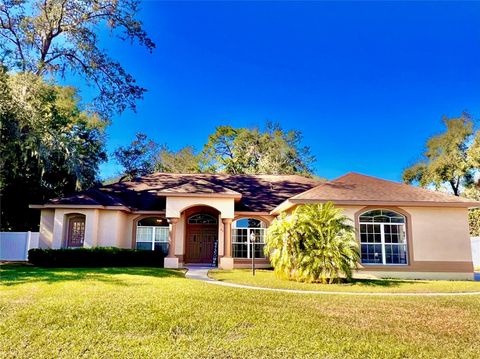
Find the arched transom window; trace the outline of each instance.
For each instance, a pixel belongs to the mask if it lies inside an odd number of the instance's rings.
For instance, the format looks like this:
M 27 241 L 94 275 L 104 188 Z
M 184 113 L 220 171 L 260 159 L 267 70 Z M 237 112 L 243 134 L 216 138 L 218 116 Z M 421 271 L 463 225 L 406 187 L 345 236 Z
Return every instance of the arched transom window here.
M 208 214 L 203 213 L 199 213 L 193 215 L 188 218 L 188 223 L 191 224 L 216 224 L 218 223 L 217 219 L 213 216 Z
M 165 253 L 168 253 L 169 231 L 169 225 L 166 219 L 161 217 L 150 217 L 142 219 L 137 222 L 136 233 L 136 248 L 143 250 L 161 250 Z
M 361 260 L 362 264 L 393 265 L 398 264 L 403 265 L 408 264 L 406 229 L 406 222 L 404 216 L 394 211 L 382 209 L 376 209 L 364 213 L 359 217 L 361 250 Z
M 233 222 L 232 229 L 232 234 L 233 256 L 236 258 L 252 258 L 252 252 L 255 251 L 255 258 L 264 258 L 264 248 L 265 244 L 264 239 L 266 228 L 267 228 L 266 223 L 260 220 L 252 218 L 242 218 Z

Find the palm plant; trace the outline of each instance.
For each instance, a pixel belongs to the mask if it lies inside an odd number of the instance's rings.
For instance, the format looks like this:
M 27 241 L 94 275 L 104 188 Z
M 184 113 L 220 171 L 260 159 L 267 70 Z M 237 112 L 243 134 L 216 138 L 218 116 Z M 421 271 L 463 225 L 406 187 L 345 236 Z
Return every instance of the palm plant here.
M 300 205 L 289 215 L 283 213 L 272 223 L 267 232 L 266 238 L 265 253 L 269 258 L 277 276 L 292 280 L 311 282 L 331 283 L 340 281 L 343 276 L 349 281 L 352 277 L 352 271 L 356 266 L 359 256 L 358 244 L 354 235 L 354 228 L 349 223 L 349 218 L 342 214 L 342 210 L 334 207 L 333 203 Z

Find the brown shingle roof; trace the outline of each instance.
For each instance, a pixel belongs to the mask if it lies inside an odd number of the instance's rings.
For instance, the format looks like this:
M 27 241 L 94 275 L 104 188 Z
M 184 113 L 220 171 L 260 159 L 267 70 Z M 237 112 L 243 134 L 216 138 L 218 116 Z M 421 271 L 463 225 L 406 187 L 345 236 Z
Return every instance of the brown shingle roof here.
M 125 206 L 125 204 L 120 201 L 120 199 L 105 192 L 104 192 L 99 188 L 93 188 L 88 190 L 73 194 L 62 198 L 58 198 L 52 199 L 46 202 L 48 204 L 79 205 L 96 206 Z
M 407 184 L 394 182 L 356 173 L 349 173 L 334 180 L 325 182 L 307 191 L 292 197 L 289 202 L 296 203 L 319 201 L 331 201 L 339 203 L 368 203 L 373 202 L 424 205 L 433 205 L 438 204 L 464 207 L 473 206 L 480 206 L 480 203 L 469 199 L 455 196 L 445 193 L 412 186 Z
M 228 188 L 222 186 L 202 179 L 197 179 L 197 180 L 181 184 L 177 186 L 162 189 L 156 192 L 159 194 L 172 195 L 196 194 L 207 195 L 217 195 L 235 197 L 241 198 L 241 194 Z
M 236 198 L 241 197 L 235 204 L 235 211 L 268 212 L 287 199 L 312 188 L 322 181 L 297 175 L 235 175 L 213 174 L 182 174 L 156 173 L 148 176 L 141 177 L 131 181 L 116 183 L 100 187 L 59 199 L 50 200 L 45 204 L 66 205 L 78 204 L 83 205 L 126 206 L 134 210 L 165 210 L 166 196 L 172 195 L 186 194 L 230 196 Z
M 324 182 L 314 179 L 296 175 L 234 175 L 212 174 L 180 174 L 157 173 L 139 178 L 132 181 L 116 183 L 91 189 L 62 198 L 51 200 L 45 203 L 58 206 L 67 205 L 106 206 L 125 207 L 135 210 L 165 210 L 166 196 L 183 195 L 231 196 L 236 199 L 234 211 L 268 212 L 272 211 L 276 213 L 295 204 L 332 201 L 341 204 L 360 204 L 432 206 L 469 207 L 480 207 L 480 202 L 386 180 L 355 173 L 349 173 L 332 181 Z

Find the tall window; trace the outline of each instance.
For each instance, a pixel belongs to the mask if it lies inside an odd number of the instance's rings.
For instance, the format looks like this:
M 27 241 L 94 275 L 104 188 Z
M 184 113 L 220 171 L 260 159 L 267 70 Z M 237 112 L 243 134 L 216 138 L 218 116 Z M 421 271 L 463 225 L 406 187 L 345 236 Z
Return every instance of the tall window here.
M 403 265 L 408 264 L 406 230 L 405 223 L 405 216 L 390 210 L 379 209 L 366 212 L 359 217 L 360 227 L 361 257 L 361 262 L 365 264 L 392 265 L 398 264 Z
M 68 219 L 68 229 L 66 243 L 66 248 L 78 248 L 83 247 L 84 243 L 85 235 L 85 216 L 80 214 L 76 215 L 71 215 Z
M 232 234 L 233 256 L 236 258 L 252 258 L 252 233 L 255 237 L 254 246 L 255 254 L 255 258 L 266 258 L 263 251 L 265 244 L 264 240 L 266 225 L 264 222 L 257 219 L 249 218 L 243 218 L 233 222 L 232 229 Z
M 136 248 L 143 250 L 161 250 L 166 254 L 168 253 L 169 231 L 169 226 L 167 221 L 165 218 L 155 217 L 148 217 L 138 221 L 136 231 Z

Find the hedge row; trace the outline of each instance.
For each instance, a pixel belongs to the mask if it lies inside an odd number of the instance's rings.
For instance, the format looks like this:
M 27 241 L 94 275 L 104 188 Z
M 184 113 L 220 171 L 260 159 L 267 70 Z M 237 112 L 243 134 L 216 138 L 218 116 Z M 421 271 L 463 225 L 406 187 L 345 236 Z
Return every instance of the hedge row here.
M 165 254 L 161 251 L 126 249 L 111 247 L 97 247 L 93 248 L 63 249 L 31 249 L 28 253 L 28 258 L 29 262 L 37 266 L 46 267 L 114 267 L 137 266 L 142 266 L 163 267 Z

